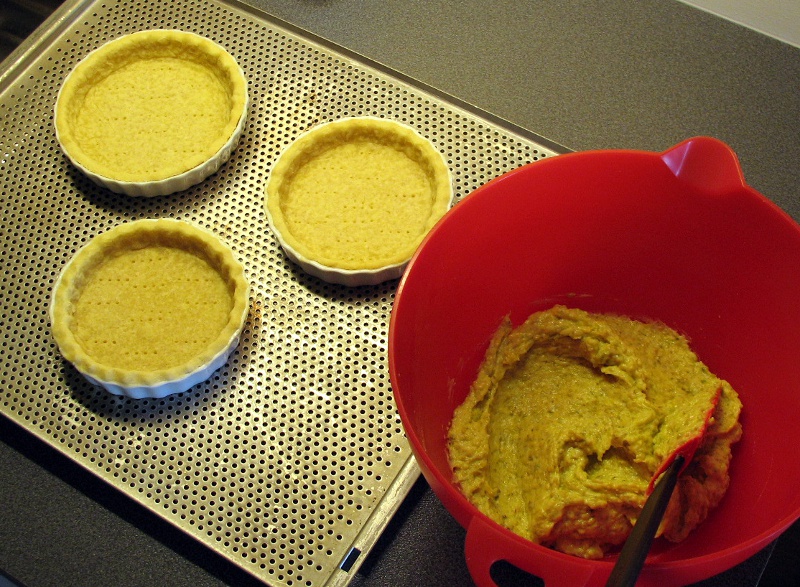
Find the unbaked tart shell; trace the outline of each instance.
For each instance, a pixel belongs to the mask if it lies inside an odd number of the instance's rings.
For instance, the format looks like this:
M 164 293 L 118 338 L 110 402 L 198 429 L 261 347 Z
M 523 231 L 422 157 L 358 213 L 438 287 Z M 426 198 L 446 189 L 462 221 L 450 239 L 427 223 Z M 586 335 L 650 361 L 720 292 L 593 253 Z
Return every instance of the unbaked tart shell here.
M 113 191 L 134 196 L 158 196 L 180 191 L 205 179 L 229 159 L 243 132 L 248 104 L 246 81 L 243 72 L 231 55 L 213 41 L 195 34 L 176 30 L 152 30 L 138 32 L 115 39 L 94 50 L 75 67 L 63 82 L 56 103 L 54 121 L 58 141 L 70 161 L 95 182 Z
M 115 394 L 137 398 L 158 397 L 181 392 L 206 379 L 225 363 L 237 345 L 249 310 L 249 285 L 244 276 L 243 268 L 230 249 L 209 232 L 178 219 L 138 220 L 122 224 L 94 238 L 76 253 L 63 269 L 54 286 L 50 310 L 52 332 L 61 354 L 89 381 Z
M 443 156 L 430 142 L 409 126 L 392 120 L 370 117 L 356 117 L 341 119 L 318 126 L 300 135 L 279 157 L 270 173 L 266 188 L 266 207 L 269 224 L 287 256 L 307 272 L 329 282 L 351 285 L 373 284 L 400 277 L 406 265 L 426 234 L 449 208 L 453 198 L 451 174 Z

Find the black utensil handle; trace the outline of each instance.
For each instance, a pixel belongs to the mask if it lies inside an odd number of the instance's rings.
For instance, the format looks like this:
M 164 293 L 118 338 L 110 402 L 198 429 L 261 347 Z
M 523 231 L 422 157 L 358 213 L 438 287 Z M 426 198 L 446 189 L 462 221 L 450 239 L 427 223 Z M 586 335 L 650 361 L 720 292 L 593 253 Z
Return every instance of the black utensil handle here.
M 607 582 L 605 587 L 633 587 L 635 584 L 672 494 L 684 462 L 684 455 L 678 455 L 664 473 L 645 503 L 644 507 L 622 549 Z

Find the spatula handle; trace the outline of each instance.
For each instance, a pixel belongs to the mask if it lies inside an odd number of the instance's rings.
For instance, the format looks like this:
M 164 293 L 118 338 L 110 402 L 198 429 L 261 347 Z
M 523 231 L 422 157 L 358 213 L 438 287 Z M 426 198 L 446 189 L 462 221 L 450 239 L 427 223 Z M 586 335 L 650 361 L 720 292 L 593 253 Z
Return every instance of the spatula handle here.
M 644 507 L 622 549 L 605 587 L 634 587 L 672 494 L 684 462 L 684 455 L 678 455 L 661 477 L 654 489 L 646 501 Z

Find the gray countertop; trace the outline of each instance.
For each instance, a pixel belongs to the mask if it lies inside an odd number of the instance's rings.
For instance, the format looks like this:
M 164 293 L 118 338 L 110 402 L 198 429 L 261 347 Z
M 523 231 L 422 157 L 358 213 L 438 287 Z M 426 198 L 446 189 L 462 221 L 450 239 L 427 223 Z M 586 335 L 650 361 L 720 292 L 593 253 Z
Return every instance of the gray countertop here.
M 675 1 L 635 0 L 520 2 L 461 0 L 366 2 L 362 0 L 247 0 L 246 3 L 571 149 L 629 148 L 661 151 L 691 136 L 712 135 L 728 143 L 738 153 L 747 182 L 800 220 L 800 50 Z M 116 492 L 0 417 L 0 571 L 29 587 L 56 585 L 256 585 L 251 578 Z M 462 553 L 464 533 L 420 480 L 353 581 L 356 587 L 470 585 Z M 798 524 L 774 545 L 724 575 L 702 584 L 756 586 L 770 555 L 774 554 L 761 586 L 796 584 L 799 570 L 793 555 L 780 554 L 784 542 L 796 549 Z M 504 581 L 518 585 L 510 571 Z M 787 557 L 789 567 L 774 567 Z

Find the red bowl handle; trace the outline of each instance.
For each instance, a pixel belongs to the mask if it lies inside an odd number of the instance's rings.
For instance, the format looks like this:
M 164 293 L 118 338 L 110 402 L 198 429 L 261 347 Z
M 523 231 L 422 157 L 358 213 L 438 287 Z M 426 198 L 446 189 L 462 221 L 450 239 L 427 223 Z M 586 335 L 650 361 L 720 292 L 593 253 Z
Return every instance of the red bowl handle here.
M 541 552 L 532 551 L 531 543 L 510 533 L 494 523 L 480 516 L 474 516 L 468 525 L 465 543 L 465 556 L 468 569 L 473 580 L 478 587 L 497 587 L 489 571 L 495 562 L 504 561 L 543 580 L 546 587 L 593 587 L 603 585 L 610 571 L 605 572 L 597 567 L 597 561 L 588 561 L 553 551 Z

